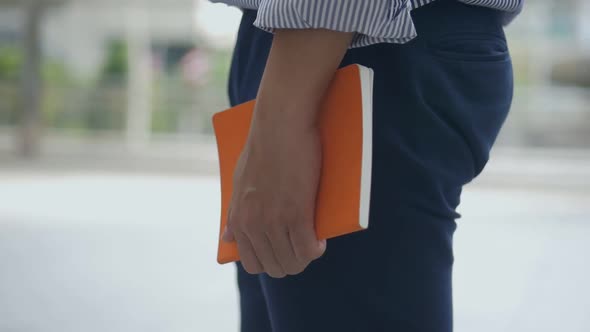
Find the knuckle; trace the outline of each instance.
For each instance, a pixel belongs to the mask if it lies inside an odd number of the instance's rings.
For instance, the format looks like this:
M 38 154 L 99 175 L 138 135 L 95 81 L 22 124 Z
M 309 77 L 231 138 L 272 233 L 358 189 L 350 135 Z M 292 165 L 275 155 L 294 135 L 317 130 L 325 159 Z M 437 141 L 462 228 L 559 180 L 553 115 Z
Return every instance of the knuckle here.
M 299 219 L 300 214 L 300 210 L 298 206 L 298 204 L 287 204 L 281 211 L 284 217 L 287 217 L 293 219 Z M 290 202 L 293 203 L 295 202 Z
M 248 220 L 243 220 L 241 224 L 240 223 L 240 227 L 243 231 L 245 233 L 249 235 L 259 233 L 260 226 L 255 223 Z
M 262 219 L 257 222 L 254 228 L 255 228 L 257 232 L 261 233 L 261 235 L 270 236 L 274 235 L 274 226 L 272 222 Z
M 237 213 L 230 213 L 227 220 L 227 226 L 230 228 L 235 228 L 239 226 L 241 222 L 241 219 Z
M 237 227 L 238 225 L 234 222 L 231 221 L 233 220 L 228 220 L 226 224 L 227 229 L 230 231 L 235 233 L 236 232 L 239 230 L 239 227 Z
M 285 215 L 283 218 L 284 221 L 285 219 L 285 223 L 291 228 L 297 228 L 302 226 L 302 224 L 301 219 L 293 215 Z
M 284 228 L 281 223 L 277 222 L 276 225 L 272 225 L 269 230 L 268 228 L 265 233 L 267 237 L 274 243 L 279 244 L 283 244 L 286 235 L 287 237 L 288 235 L 288 230 L 285 226 Z

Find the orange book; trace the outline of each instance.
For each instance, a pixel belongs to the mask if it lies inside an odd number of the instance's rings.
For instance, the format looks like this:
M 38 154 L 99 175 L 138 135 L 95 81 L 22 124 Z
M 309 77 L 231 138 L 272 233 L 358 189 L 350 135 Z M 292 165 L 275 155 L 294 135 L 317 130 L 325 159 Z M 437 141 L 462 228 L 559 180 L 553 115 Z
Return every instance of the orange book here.
M 359 65 L 350 65 L 337 71 L 326 93 L 320 109 L 320 130 L 322 146 L 322 166 L 316 203 L 315 228 L 319 239 L 327 239 L 362 230 L 368 227 L 371 176 L 372 148 L 372 120 L 373 70 Z M 215 114 L 212 119 L 218 148 L 221 186 L 221 220 L 217 261 L 221 264 L 240 260 L 236 243 L 227 243 L 221 240 L 227 219 L 227 214 L 232 193 L 233 175 L 234 169 L 247 138 L 255 103 L 253 100 Z

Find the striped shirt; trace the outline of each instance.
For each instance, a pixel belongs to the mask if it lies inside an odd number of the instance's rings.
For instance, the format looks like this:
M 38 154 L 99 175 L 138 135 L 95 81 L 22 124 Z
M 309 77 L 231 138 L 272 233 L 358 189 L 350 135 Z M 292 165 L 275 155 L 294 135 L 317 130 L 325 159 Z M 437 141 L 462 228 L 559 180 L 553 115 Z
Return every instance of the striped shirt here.
M 350 47 L 360 47 L 382 42 L 395 43 L 404 43 L 416 37 L 416 31 L 410 15 L 411 10 L 437 0 L 210 0 L 249 9 L 257 9 L 258 13 L 254 25 L 262 29 L 270 32 L 278 28 L 302 29 L 311 28 L 320 28 L 348 32 L 357 32 Z M 505 24 L 509 23 L 521 10 L 525 0 L 458 0 L 464 3 L 498 9 L 506 12 L 504 20 Z

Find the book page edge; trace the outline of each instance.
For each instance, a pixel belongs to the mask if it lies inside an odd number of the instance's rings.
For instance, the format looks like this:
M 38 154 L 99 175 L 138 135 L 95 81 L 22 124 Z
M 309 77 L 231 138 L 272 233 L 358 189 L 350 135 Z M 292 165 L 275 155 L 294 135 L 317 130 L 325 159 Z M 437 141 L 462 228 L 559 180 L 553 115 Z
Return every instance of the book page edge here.
M 362 125 L 363 135 L 361 170 L 361 183 L 359 213 L 359 226 L 364 229 L 368 228 L 369 224 L 369 215 L 371 188 L 372 162 L 373 119 L 373 70 L 369 68 L 359 65 L 359 69 L 361 84 L 362 106 Z

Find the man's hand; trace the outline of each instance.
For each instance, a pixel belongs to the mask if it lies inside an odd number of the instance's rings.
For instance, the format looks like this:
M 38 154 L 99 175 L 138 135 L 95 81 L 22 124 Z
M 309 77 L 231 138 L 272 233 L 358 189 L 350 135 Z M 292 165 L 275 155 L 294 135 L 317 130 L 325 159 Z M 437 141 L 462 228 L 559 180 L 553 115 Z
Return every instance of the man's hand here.
M 275 35 L 259 91 L 249 137 L 235 170 L 232 201 L 230 205 L 228 228 L 222 238 L 226 241 L 237 241 L 241 261 L 246 271 L 253 274 L 266 272 L 273 277 L 282 277 L 302 272 L 309 263 L 322 255 L 326 248 L 326 240 L 317 240 L 314 228 L 315 202 L 321 166 L 321 148 L 317 122 L 317 113 L 322 97 L 332 78 L 354 34 L 324 30 L 278 30 Z
M 252 274 L 266 272 L 273 277 L 282 277 L 299 273 L 313 260 L 321 256 L 325 249 L 325 241 L 318 241 L 314 229 L 314 214 L 316 194 L 321 164 L 321 152 L 318 134 L 314 128 L 300 130 L 283 126 L 260 131 L 252 135 L 239 160 L 234 177 L 234 192 L 230 209 L 229 228 L 237 242 L 242 263 L 247 272 Z

